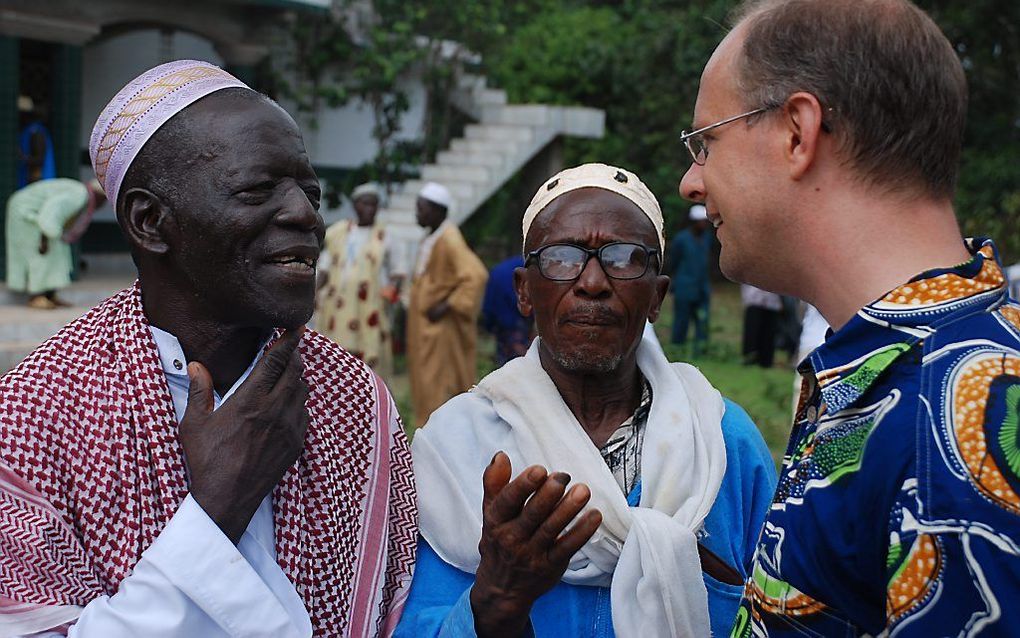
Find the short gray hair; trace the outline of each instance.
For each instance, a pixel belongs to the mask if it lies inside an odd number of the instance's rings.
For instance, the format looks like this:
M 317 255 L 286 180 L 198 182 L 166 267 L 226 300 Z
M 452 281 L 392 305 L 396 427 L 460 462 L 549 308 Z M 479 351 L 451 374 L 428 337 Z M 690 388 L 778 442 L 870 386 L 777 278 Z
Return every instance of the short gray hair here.
M 823 120 L 830 127 L 848 164 L 866 181 L 891 191 L 914 190 L 935 198 L 952 197 L 956 187 L 967 109 L 967 86 L 963 68 L 950 43 L 931 18 L 908 0 L 746 0 L 734 11 L 735 22 L 748 27 L 738 66 L 738 85 L 749 108 L 782 105 L 790 95 L 801 90 L 815 95 L 825 111 Z

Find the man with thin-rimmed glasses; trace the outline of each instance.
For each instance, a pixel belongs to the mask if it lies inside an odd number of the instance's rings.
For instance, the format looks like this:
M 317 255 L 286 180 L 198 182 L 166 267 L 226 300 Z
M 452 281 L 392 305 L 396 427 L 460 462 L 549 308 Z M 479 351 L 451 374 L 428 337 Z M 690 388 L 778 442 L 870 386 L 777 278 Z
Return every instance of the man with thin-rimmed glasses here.
M 817 308 L 834 332 L 798 366 L 805 381 L 779 484 L 759 541 L 732 636 L 1017 636 L 1020 607 L 1020 412 L 1020 306 L 1008 296 L 995 245 L 987 238 L 962 239 L 953 208 L 967 107 L 966 75 L 953 47 L 930 18 L 907 0 L 758 0 L 741 4 L 734 27 L 703 70 L 692 129 L 681 137 L 693 161 L 681 183 L 682 195 L 706 206 L 721 245 L 720 268 L 730 278 L 775 292 L 800 297 Z

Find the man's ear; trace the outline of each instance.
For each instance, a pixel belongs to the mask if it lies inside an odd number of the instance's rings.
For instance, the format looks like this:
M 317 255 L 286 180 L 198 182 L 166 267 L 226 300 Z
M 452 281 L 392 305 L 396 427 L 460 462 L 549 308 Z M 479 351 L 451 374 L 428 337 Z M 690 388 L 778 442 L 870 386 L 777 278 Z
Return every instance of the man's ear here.
M 514 270 L 514 285 L 517 295 L 517 304 L 518 310 L 524 317 L 530 317 L 533 311 L 533 307 L 527 285 L 527 267 L 519 267 Z
M 133 188 L 124 195 L 124 201 L 122 209 L 118 211 L 118 220 L 131 245 L 140 251 L 162 256 L 168 252 L 169 246 L 164 237 L 165 223 L 170 216 L 168 207 L 161 198 L 146 189 Z
M 657 319 L 661 311 L 661 306 L 665 298 L 669 288 L 670 278 L 665 275 L 657 275 L 655 282 L 655 289 L 656 295 L 652 301 L 647 318 L 649 321 L 654 323 Z
M 823 130 L 823 121 L 824 109 L 815 95 L 805 92 L 797 92 L 790 96 L 783 108 L 783 122 L 785 126 L 786 139 L 783 151 L 789 167 L 790 177 L 795 180 L 801 179 L 815 163 Z

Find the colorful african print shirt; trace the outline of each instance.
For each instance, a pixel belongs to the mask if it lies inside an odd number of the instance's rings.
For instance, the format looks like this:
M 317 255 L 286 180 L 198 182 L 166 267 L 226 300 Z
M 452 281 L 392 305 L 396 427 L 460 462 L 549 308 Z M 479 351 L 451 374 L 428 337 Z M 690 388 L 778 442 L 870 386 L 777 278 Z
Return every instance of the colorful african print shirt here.
M 887 632 L 891 636 L 1017 636 L 1020 592 L 1020 308 L 1006 293 L 1005 280 L 991 241 L 967 240 L 973 259 L 957 267 L 927 271 L 858 312 L 800 365 L 805 378 L 798 415 L 783 463 L 779 485 L 759 541 L 732 636 L 857 636 Z

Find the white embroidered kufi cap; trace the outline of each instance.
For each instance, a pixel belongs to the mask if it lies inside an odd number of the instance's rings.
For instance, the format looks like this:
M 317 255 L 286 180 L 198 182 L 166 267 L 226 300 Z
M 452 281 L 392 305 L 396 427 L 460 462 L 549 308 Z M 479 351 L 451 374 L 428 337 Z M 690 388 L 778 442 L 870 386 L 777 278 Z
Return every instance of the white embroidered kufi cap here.
M 179 60 L 157 66 L 138 76 L 117 93 L 99 115 L 91 134 L 89 149 L 92 166 L 112 205 L 116 208 L 121 184 L 137 154 L 152 135 L 172 117 L 194 102 L 216 91 L 228 88 L 252 89 L 229 73 L 207 62 L 192 60 Z
M 548 180 L 538 190 L 525 212 L 523 220 L 523 240 L 526 240 L 530 228 L 536 217 L 554 200 L 561 195 L 581 188 L 594 187 L 614 192 L 633 202 L 651 221 L 656 231 L 660 250 L 664 249 L 663 218 L 660 206 L 653 194 L 636 175 L 624 169 L 599 163 L 590 163 L 561 171 Z

